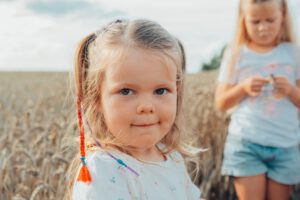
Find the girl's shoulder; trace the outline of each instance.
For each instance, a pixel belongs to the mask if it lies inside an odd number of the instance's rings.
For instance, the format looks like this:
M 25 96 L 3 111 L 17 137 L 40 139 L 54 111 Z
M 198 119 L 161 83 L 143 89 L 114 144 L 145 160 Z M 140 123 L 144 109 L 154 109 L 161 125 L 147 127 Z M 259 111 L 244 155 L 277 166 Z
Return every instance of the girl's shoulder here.
M 99 196 L 104 199 L 131 199 L 129 192 L 128 194 L 127 186 L 128 178 L 132 178 L 135 176 L 130 176 L 126 173 L 124 168 L 105 151 L 101 150 L 96 150 L 88 154 L 86 158 L 86 164 L 91 176 L 91 182 L 87 184 L 82 182 L 75 181 L 73 187 L 72 196 L 74 200 L 89 199 L 94 200 L 99 199 Z
M 89 153 L 86 159 L 86 163 L 89 170 L 92 176 L 97 177 L 109 177 L 118 174 L 122 173 L 122 170 L 120 170 L 120 162 L 121 162 L 125 159 L 123 155 L 119 153 L 115 152 L 100 150 L 100 149 Z M 120 161 L 118 162 L 118 160 L 122 160 Z
M 299 66 L 300 64 L 300 56 L 299 58 L 300 52 L 300 46 L 298 44 L 286 42 L 285 43 L 281 43 L 280 46 L 282 50 L 283 51 L 287 54 L 283 54 L 290 58 L 294 60 L 297 66 Z
M 98 175 L 104 171 L 106 172 L 102 174 L 106 174 L 112 170 L 111 166 L 114 164 L 104 151 L 100 150 L 95 150 L 97 151 L 92 152 L 87 155 L 86 160 L 87 166 L 91 174 L 96 175 Z M 106 170 L 106 169 L 110 169 L 110 170 Z
M 99 149 L 98 149 L 88 152 L 86 159 L 86 162 L 90 164 L 97 164 L 99 162 L 102 164 L 109 164 L 111 163 L 111 159 L 108 155 L 106 151 Z
M 142 162 L 122 152 L 115 150 L 97 150 L 88 154 L 86 160 L 87 166 L 92 176 L 102 177 L 107 176 L 113 176 L 114 174 L 120 176 L 126 176 L 135 177 L 135 175 L 139 173 L 139 169 L 142 167 L 144 168 L 148 166 L 152 166 L 154 163 L 157 165 L 162 165 L 166 167 L 170 167 L 174 166 L 174 164 L 178 167 L 184 165 L 184 159 L 180 152 L 173 150 L 166 154 L 166 161 L 156 162 L 148 162 L 152 164 L 148 165 L 146 163 Z
M 126 179 L 135 177 L 135 175 L 127 172 L 124 166 L 122 163 L 126 164 L 124 165 L 132 166 L 132 163 L 129 163 L 127 158 L 121 153 L 117 151 L 106 151 L 100 149 L 89 153 L 86 158 L 86 165 L 90 173 L 92 179 L 91 184 L 94 185 L 101 185 L 106 183 L 102 181 L 105 180 L 109 182 L 115 183 L 114 179 L 115 180 L 118 179 L 118 184 L 124 185 L 125 184 L 126 186 Z
M 282 44 L 281 42 L 279 46 L 282 48 L 293 51 L 297 51 L 299 54 L 300 50 L 300 46 L 298 44 L 289 42 L 283 42 Z

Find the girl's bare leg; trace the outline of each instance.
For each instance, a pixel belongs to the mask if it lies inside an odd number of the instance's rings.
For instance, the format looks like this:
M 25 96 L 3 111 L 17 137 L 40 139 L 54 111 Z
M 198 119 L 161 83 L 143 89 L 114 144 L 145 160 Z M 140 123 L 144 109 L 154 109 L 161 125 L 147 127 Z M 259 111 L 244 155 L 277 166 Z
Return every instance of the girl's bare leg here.
M 290 185 L 281 184 L 277 182 L 270 179 L 268 179 L 267 182 L 267 192 L 268 200 L 288 200 L 290 196 L 291 192 L 291 188 L 292 189 Z
M 237 195 L 239 200 L 265 200 L 266 194 L 266 189 L 267 182 L 265 174 L 260 174 L 260 175 L 244 177 L 235 177 L 234 180 L 234 184 Z

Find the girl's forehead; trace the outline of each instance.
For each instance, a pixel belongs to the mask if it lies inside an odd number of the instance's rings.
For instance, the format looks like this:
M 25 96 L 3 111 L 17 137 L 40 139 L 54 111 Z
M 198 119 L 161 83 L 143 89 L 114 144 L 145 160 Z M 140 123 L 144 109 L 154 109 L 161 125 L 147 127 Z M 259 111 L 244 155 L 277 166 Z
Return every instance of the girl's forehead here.
M 122 49 L 122 54 L 119 54 L 113 62 L 109 62 L 111 63 L 106 69 L 106 74 L 111 74 L 109 75 L 117 74 L 125 72 L 130 69 L 132 72 L 136 71 L 137 73 L 141 72 L 145 69 L 149 68 L 153 68 L 158 65 L 160 66 L 161 70 L 167 71 L 168 73 L 173 74 L 175 71 L 175 76 L 177 73 L 177 66 L 178 66 L 175 59 L 171 56 L 166 55 L 163 51 L 157 50 L 151 50 L 135 47 L 137 48 L 131 47 L 130 47 Z
M 267 2 L 255 3 L 246 3 L 244 6 L 245 15 L 251 17 L 272 17 L 276 16 L 281 13 L 282 13 L 281 8 L 278 2 L 276 1 L 265 1 Z

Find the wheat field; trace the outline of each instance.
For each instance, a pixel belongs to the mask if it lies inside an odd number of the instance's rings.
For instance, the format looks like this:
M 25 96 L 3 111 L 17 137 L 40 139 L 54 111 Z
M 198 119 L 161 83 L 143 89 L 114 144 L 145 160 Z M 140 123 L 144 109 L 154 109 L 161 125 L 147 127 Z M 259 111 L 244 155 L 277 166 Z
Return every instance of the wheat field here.
M 74 106 L 74 96 L 71 87 L 69 73 L 9 73 L 1 72 L 0 77 L 0 183 L 0 200 L 42 200 L 63 199 L 66 188 L 65 176 L 69 163 L 77 149 L 66 145 L 71 138 L 78 135 Z M 220 170 L 223 148 L 229 117 L 225 115 L 215 111 L 213 104 L 213 95 L 215 87 L 216 72 L 206 72 L 186 76 L 185 118 L 190 128 L 189 134 L 185 137 L 186 142 L 202 148 L 207 148 L 206 152 L 200 153 L 199 168 L 198 174 L 191 173 L 196 183 L 200 188 L 204 197 L 208 200 L 215 200 L 219 199 L 230 200 L 236 199 L 231 178 L 220 176 Z M 291 200 L 300 200 L 300 185 L 296 185 Z M 192 172 L 195 165 L 191 162 L 187 168 Z

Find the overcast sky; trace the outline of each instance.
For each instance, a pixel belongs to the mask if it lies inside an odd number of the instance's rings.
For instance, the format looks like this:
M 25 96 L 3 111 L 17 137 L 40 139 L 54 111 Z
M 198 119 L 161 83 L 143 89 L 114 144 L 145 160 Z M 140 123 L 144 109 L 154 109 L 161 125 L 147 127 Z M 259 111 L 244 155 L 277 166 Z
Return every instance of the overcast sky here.
M 189 73 L 199 70 L 201 63 L 209 59 L 214 52 L 221 48 L 223 44 L 230 40 L 233 32 L 238 0 L 105 0 L 30 0 L 0 0 L 0 42 L 1 46 L 0 51 L 0 71 L 66 71 L 72 69 L 74 51 L 79 40 L 88 33 L 93 32 L 109 21 L 118 18 L 145 18 L 157 21 L 173 34 L 182 40 L 187 52 L 188 68 Z M 294 14 L 300 11 L 300 0 L 290 0 L 291 9 L 293 13 L 293 17 L 299 32 L 299 18 L 300 14 Z

